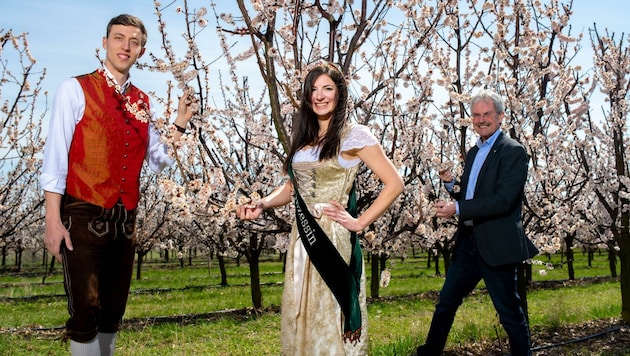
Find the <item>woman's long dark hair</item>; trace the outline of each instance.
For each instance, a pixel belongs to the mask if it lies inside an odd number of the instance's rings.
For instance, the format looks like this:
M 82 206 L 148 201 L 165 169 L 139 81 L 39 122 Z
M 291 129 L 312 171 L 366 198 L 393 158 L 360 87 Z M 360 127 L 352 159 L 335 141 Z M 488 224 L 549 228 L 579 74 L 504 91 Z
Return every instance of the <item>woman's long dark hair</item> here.
M 348 90 L 345 78 L 339 69 L 332 64 L 328 63 L 323 63 L 316 66 L 310 70 L 305 79 L 302 92 L 300 108 L 294 120 L 293 125 L 291 145 L 283 166 L 284 172 L 287 173 L 293 157 L 296 152 L 307 145 L 321 145 L 319 160 L 329 159 L 334 157 L 339 154 L 342 134 L 348 119 L 347 110 Z M 319 125 L 317 116 L 313 111 L 311 102 L 314 82 L 323 74 L 328 75 L 336 85 L 337 91 L 336 103 L 328 129 L 324 137 L 320 141 L 319 134 Z

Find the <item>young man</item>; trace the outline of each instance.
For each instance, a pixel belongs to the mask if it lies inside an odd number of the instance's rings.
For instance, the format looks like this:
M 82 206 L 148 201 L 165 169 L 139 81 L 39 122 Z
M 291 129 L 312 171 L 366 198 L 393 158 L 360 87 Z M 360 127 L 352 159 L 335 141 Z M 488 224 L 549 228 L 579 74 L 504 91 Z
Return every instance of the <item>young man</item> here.
M 522 222 L 522 209 L 524 190 L 527 174 L 528 156 L 523 146 L 503 133 L 500 128 L 504 115 L 504 103 L 495 92 L 483 91 L 471 99 L 473 129 L 480 136 L 477 144 L 468 152 L 461 182 L 455 182 L 451 171 L 440 172 L 440 178 L 455 201 L 435 203 L 436 217 L 448 218 L 458 214 L 459 223 L 452 260 L 443 285 L 425 344 L 419 347 L 413 355 L 438 355 L 442 353 L 457 310 L 464 298 L 483 279 L 501 322 L 508 335 L 512 355 L 531 355 L 529 329 L 517 290 L 517 265 L 537 254 L 538 250 L 524 234 Z M 456 183 L 460 186 L 460 191 L 453 189 Z
M 66 337 L 70 339 L 70 350 L 73 355 L 112 355 L 115 347 L 115 338 L 125 310 L 132 275 L 135 245 L 135 213 L 139 198 L 139 177 L 144 158 L 156 173 L 173 162 L 156 130 L 152 127 L 149 97 L 130 82 L 129 69 L 145 51 L 147 32 L 141 20 L 136 17 L 123 14 L 111 19 L 101 43 L 107 54 L 103 66 L 92 73 L 68 79 L 62 83 L 54 99 L 48 136 L 45 147 L 40 183 L 45 192 L 46 207 L 44 243 L 49 252 L 63 263 L 64 283 L 68 299 L 69 318 L 66 324 Z M 179 139 L 192 116 L 191 98 L 184 94 L 179 101 L 175 126 L 174 139 Z

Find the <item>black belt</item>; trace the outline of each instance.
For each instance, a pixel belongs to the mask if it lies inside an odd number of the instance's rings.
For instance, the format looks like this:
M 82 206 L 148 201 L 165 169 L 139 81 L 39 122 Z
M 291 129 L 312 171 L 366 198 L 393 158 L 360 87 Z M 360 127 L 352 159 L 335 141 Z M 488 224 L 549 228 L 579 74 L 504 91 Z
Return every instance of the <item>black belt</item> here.
M 135 217 L 136 209 L 127 210 L 120 199 L 112 208 L 105 208 L 88 202 L 66 194 L 64 197 L 66 205 L 81 204 L 91 211 L 99 218 L 105 221 L 119 221 L 123 223 L 131 222 L 135 221 Z

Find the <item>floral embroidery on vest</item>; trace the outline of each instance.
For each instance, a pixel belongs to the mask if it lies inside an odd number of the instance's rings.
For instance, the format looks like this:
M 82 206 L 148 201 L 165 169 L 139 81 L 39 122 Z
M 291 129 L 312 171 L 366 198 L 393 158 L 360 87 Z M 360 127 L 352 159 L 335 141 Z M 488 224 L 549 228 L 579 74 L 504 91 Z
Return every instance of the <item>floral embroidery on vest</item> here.
M 151 117 L 144 93 L 141 93 L 136 101 L 132 103 L 130 95 L 125 95 L 122 88 L 103 68 L 100 68 L 96 71 L 105 78 L 109 87 L 113 87 L 118 95 L 122 105 L 125 116 L 131 119 L 135 119 L 145 123 L 149 122 Z

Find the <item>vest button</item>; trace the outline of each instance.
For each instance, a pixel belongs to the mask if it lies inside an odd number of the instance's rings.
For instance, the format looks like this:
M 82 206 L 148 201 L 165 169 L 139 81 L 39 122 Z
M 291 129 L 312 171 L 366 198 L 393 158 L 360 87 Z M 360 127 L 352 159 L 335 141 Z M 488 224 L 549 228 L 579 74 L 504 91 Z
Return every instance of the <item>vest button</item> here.
M 129 135 L 130 133 L 130 131 L 126 131 L 126 134 Z

